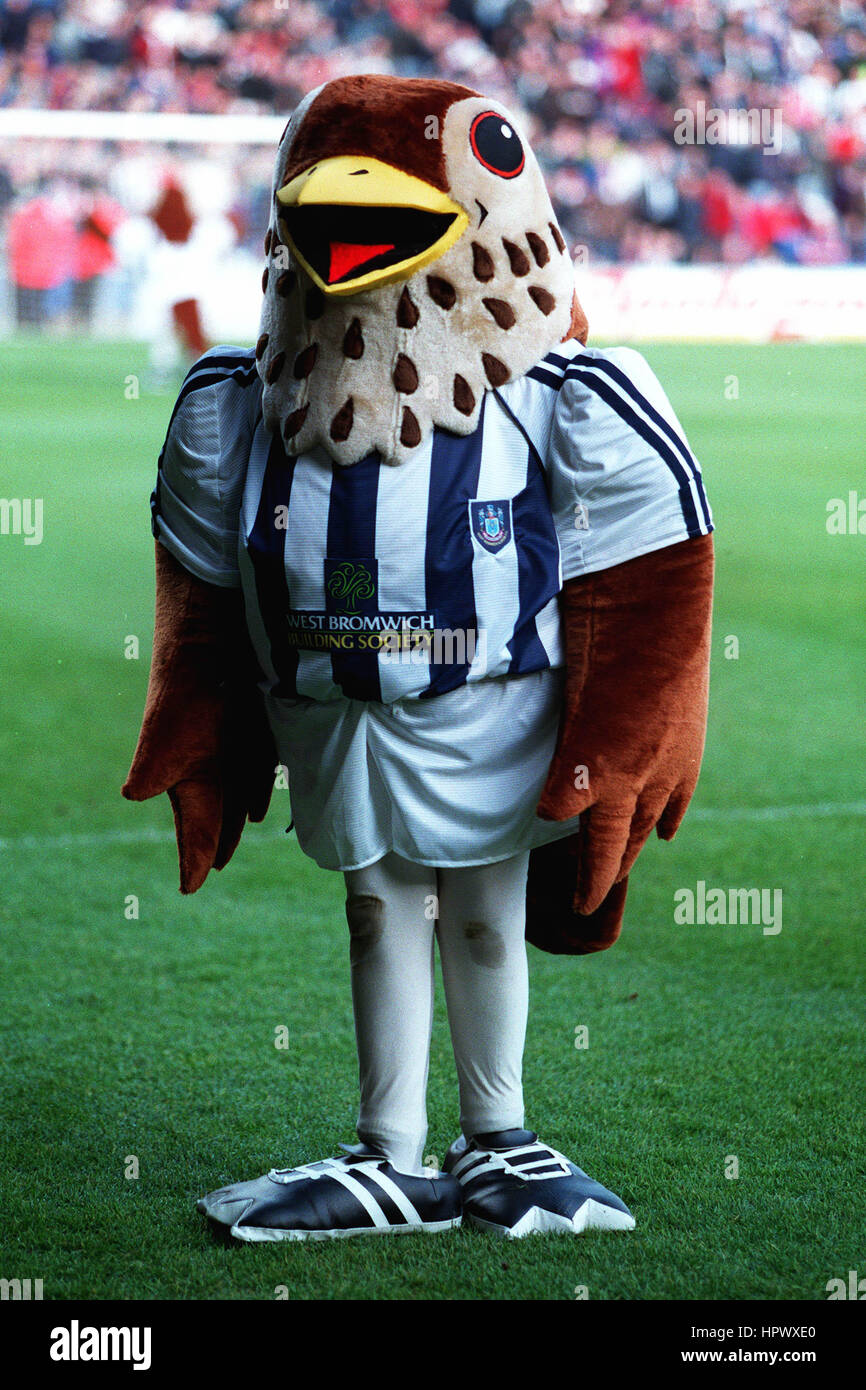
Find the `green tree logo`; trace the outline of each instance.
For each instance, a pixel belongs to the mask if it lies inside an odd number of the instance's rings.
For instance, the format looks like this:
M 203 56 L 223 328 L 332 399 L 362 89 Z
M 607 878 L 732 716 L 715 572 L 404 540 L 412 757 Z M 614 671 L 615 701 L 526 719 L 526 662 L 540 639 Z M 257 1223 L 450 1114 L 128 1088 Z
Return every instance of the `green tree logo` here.
M 352 612 L 356 611 L 359 600 L 371 598 L 375 592 L 375 585 L 369 570 L 364 564 L 345 561 L 332 572 L 328 581 L 328 591 L 342 609 Z

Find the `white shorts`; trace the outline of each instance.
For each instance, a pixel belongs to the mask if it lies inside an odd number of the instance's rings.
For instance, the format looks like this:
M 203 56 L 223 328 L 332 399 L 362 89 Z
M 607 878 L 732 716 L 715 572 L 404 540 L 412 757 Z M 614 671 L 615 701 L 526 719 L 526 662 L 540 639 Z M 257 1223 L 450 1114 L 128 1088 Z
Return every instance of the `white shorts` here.
M 461 867 L 496 862 L 573 833 L 579 818 L 557 823 L 541 821 L 535 813 L 555 747 L 562 695 L 563 670 L 545 670 L 525 675 L 481 680 L 428 700 L 408 699 L 390 705 L 342 699 L 324 702 L 301 699 L 267 701 L 279 757 L 288 770 L 293 820 L 301 848 L 323 868 L 346 871 L 365 867 L 392 852 L 414 862 L 435 867 Z

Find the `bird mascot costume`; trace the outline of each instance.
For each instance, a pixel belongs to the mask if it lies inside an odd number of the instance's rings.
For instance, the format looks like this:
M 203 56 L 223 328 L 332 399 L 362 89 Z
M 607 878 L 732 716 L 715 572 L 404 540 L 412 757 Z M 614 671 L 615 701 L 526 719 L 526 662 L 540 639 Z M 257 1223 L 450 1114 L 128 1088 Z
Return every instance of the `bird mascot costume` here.
M 514 118 L 497 102 L 452 82 L 358 76 L 329 81 L 302 100 L 279 142 L 264 274 L 261 331 L 255 351 L 221 346 L 203 355 L 186 378 L 170 421 L 152 504 L 156 552 L 156 636 L 143 728 L 124 794 L 138 801 L 167 791 L 174 811 L 183 893 L 229 862 L 246 821 L 264 818 L 277 764 L 288 770 L 293 820 L 301 848 L 324 869 L 343 871 L 360 1084 L 358 1142 L 322 1159 L 208 1193 L 198 1209 L 245 1241 L 447 1230 L 465 1221 L 503 1235 L 634 1227 L 625 1203 L 526 1127 L 521 1077 L 528 1004 L 526 940 L 547 951 L 576 955 L 607 948 L 620 932 L 629 872 L 650 831 L 672 838 L 696 784 L 705 735 L 712 580 L 712 524 L 699 469 L 658 380 L 636 351 L 589 349 L 568 253 L 536 161 Z M 438 1170 L 423 1166 L 436 940 L 459 1081 L 461 1132 Z

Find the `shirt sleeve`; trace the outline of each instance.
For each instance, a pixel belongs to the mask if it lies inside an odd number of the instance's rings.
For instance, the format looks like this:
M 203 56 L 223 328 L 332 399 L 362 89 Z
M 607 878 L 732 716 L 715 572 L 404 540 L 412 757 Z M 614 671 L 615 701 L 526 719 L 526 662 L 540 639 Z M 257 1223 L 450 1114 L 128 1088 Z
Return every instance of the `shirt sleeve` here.
M 172 415 L 158 467 L 157 484 L 151 499 L 153 533 L 183 566 L 203 581 L 223 587 L 239 587 L 238 544 L 239 513 L 252 437 L 248 384 L 211 365 L 207 355 L 192 369 L 180 393 Z
M 585 350 L 572 358 L 563 372 L 547 452 L 548 483 L 561 552 L 564 580 L 609 567 L 714 529 L 700 469 L 664 391 L 645 359 L 631 348 Z

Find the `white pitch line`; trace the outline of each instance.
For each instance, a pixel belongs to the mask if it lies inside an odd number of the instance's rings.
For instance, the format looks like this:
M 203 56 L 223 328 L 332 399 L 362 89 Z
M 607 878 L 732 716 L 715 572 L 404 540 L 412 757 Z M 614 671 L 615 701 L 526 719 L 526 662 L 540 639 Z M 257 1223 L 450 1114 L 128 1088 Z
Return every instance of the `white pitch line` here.
M 174 836 L 168 831 L 162 831 L 151 828 L 142 828 L 138 830 L 120 830 L 97 832 L 72 833 L 55 835 L 26 835 L 0 839 L 0 850 L 17 849 L 27 849 L 38 850 L 52 848 L 96 847 L 117 844 L 132 844 L 157 843 L 170 840 Z
M 174 842 L 174 831 L 144 828 L 137 830 L 112 830 L 101 832 L 72 833 L 56 835 L 27 835 L 0 839 L 0 850 L 38 850 L 72 848 L 84 848 L 108 846 Z M 252 832 L 247 829 L 246 841 L 263 841 L 279 837 L 273 833 Z
M 866 800 L 844 803 L 795 804 L 786 806 L 723 808 L 694 808 L 687 813 L 686 821 L 723 822 L 769 822 L 799 819 L 866 816 Z M 40 850 L 174 842 L 174 832 L 152 828 L 46 835 L 26 835 L 0 839 L 0 850 Z M 264 843 L 283 839 L 284 832 L 252 830 L 248 826 L 244 841 Z
M 846 816 L 857 817 L 866 816 L 866 800 L 846 803 L 823 803 L 747 808 L 695 808 L 687 812 L 686 819 L 710 821 L 750 821 L 754 822 L 775 821 L 804 818 L 826 818 L 836 816 Z

